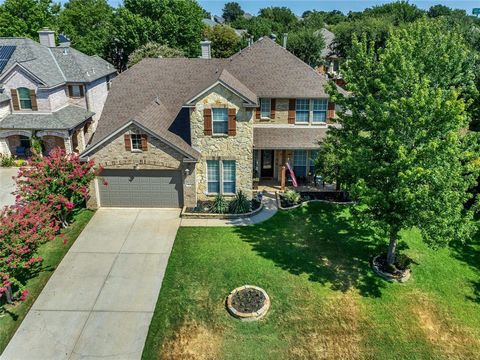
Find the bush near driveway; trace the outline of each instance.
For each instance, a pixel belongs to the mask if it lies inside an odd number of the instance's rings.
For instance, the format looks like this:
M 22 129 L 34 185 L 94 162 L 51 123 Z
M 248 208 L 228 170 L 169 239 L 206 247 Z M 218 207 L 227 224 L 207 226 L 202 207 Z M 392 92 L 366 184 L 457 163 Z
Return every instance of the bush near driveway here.
M 58 148 L 52 151 L 49 156 L 42 158 L 33 158 L 28 160 L 28 165 L 21 167 L 18 174 L 16 204 L 1 211 L 0 218 L 0 307 L 15 300 L 25 300 L 28 292 L 24 285 L 26 280 L 32 276 L 41 264 L 42 258 L 37 255 L 38 246 L 55 238 L 61 227 L 66 227 L 76 213 L 85 206 L 90 181 L 94 179 L 93 162 L 81 163 L 78 155 L 66 155 L 65 151 Z
M 22 279 L 25 288 L 29 290 L 28 297 L 23 301 L 12 304 L 5 304 L 3 307 L 3 313 L 0 317 L 0 354 L 5 348 L 17 329 L 20 325 L 36 299 L 63 258 L 87 224 L 93 215 L 93 211 L 84 209 L 74 216 L 74 220 L 68 227 L 61 230 L 61 234 L 51 241 L 46 242 L 39 247 L 37 257 L 42 257 L 42 262 L 37 264 L 37 268 L 30 278 L 26 279 Z

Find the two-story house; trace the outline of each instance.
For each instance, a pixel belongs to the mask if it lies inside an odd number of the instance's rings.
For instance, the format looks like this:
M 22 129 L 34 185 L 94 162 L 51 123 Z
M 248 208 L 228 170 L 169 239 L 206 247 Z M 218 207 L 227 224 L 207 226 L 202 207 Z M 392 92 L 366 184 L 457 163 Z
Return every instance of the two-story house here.
M 96 122 L 101 115 L 111 79 L 115 78 L 116 70 L 112 65 L 97 56 L 88 56 L 64 44 L 56 45 L 54 32 L 43 28 L 39 33 L 39 42 L 24 38 L 0 38 L 0 154 L 11 155 L 28 156 L 32 137 L 39 138 L 45 154 L 55 147 L 60 147 L 69 152 L 82 152 L 91 139 L 96 127 Z
M 241 190 L 251 197 L 254 178 L 279 181 L 282 167 L 288 162 L 293 166 L 298 177 L 306 177 L 311 169 L 320 142 L 334 121 L 335 105 L 329 101 L 325 88 L 328 80 L 285 49 L 267 37 L 227 59 L 211 59 L 208 42 L 202 42 L 202 59 L 146 59 L 117 77 L 114 81 L 92 143 L 82 154 L 83 159 L 93 158 L 104 169 L 92 192 L 91 206 L 146 207 L 170 207 L 195 206 L 198 200 L 212 199 L 218 193 L 230 196 Z

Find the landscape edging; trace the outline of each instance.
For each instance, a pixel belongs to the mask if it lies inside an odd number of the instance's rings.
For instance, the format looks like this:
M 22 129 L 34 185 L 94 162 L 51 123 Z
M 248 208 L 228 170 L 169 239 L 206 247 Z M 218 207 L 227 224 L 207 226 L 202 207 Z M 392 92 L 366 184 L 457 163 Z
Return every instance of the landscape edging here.
M 226 220 L 237 219 L 254 216 L 255 215 L 262 211 L 264 207 L 263 202 L 258 208 L 250 212 L 242 214 L 225 214 L 203 213 L 194 213 L 186 211 L 187 207 L 184 206 L 181 213 L 181 218 L 202 219 L 222 219 Z
M 290 210 L 298 208 L 302 206 L 311 202 L 319 202 L 331 204 L 342 205 L 351 205 L 356 203 L 354 201 L 346 202 L 340 202 L 324 200 L 317 199 L 307 200 L 293 206 L 289 207 L 283 207 L 281 204 L 280 196 L 279 196 L 278 192 L 275 193 L 276 197 L 277 205 L 278 209 L 286 211 L 286 210 Z

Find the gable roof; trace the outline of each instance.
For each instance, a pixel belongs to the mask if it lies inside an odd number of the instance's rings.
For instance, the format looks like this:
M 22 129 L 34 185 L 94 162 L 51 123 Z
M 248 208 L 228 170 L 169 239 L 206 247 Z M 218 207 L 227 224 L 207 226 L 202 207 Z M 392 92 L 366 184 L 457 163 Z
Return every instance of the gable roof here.
M 236 78 L 225 69 L 223 69 L 218 77 L 216 81 L 207 88 L 202 90 L 199 94 L 197 94 L 192 98 L 186 102 L 186 106 L 194 105 L 196 100 L 202 95 L 204 94 L 214 87 L 219 84 L 225 87 L 237 95 L 245 101 L 245 105 L 257 107 L 257 96 L 248 88 L 243 84 Z
M 145 59 L 114 79 L 92 142 L 92 146 L 105 140 L 114 131 L 128 122 L 134 120 L 180 147 L 188 147 L 195 152 L 186 141 L 169 130 L 180 112 L 183 106 L 213 85 L 219 82 L 233 89 L 244 98 L 256 104 L 259 97 L 286 98 L 317 98 L 328 97 L 325 88 L 328 80 L 285 49 L 268 38 L 262 38 L 250 47 L 243 50 L 228 59 L 217 59 L 157 58 Z
M 0 38 L 0 46 L 6 45 L 15 46 L 15 49 L 0 74 L 0 78 L 10 71 L 14 66 L 19 65 L 39 79 L 44 86 L 51 87 L 68 82 L 90 82 L 116 72 L 115 67 L 97 56 L 89 56 L 69 47 L 47 47 L 33 40 L 25 38 Z

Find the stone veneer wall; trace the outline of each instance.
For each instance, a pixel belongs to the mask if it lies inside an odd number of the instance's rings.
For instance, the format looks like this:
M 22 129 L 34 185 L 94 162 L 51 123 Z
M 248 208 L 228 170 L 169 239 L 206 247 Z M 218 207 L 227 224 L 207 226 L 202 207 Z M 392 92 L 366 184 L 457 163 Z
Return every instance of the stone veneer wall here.
M 254 118 L 255 124 L 288 124 L 288 115 L 289 103 L 289 99 L 276 99 L 275 114 L 275 119 L 256 119 L 256 117 L 254 113 Z
M 137 170 L 181 170 L 183 181 L 184 206 L 196 206 L 195 176 L 195 164 L 182 162 L 185 156 L 163 142 L 149 135 L 148 136 L 148 150 L 144 152 L 140 151 L 125 151 L 124 134 L 137 128 L 132 125 L 114 139 L 101 146 L 91 157 L 95 162 L 95 166 L 102 166 L 106 169 L 132 169 L 137 165 Z M 94 208 L 98 207 L 98 200 L 94 183 L 90 188 L 90 198 L 87 204 L 90 208 Z M 186 169 L 189 169 L 189 175 L 186 175 Z
M 199 200 L 204 200 L 211 199 L 212 196 L 207 194 L 206 160 L 236 160 L 236 191 L 242 190 L 247 196 L 252 197 L 253 179 L 253 112 L 244 108 L 242 99 L 222 86 L 218 85 L 207 93 L 197 102 L 195 107 L 191 111 L 191 133 L 192 147 L 201 152 L 201 157 L 196 166 L 197 194 Z M 208 136 L 204 135 L 204 126 L 203 109 L 213 107 L 224 107 L 237 109 L 236 124 L 236 136 Z

